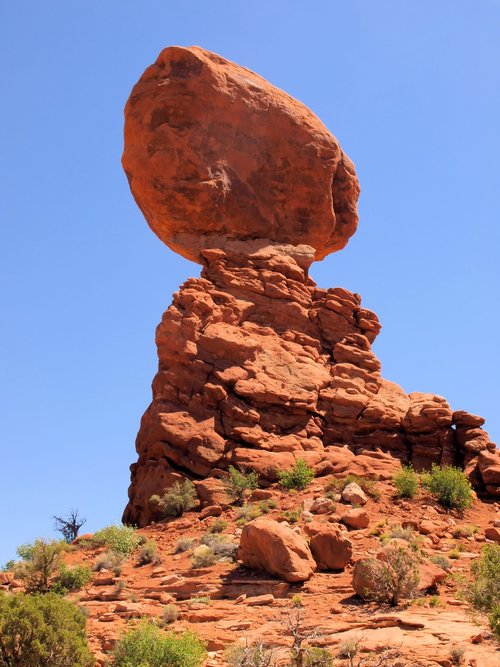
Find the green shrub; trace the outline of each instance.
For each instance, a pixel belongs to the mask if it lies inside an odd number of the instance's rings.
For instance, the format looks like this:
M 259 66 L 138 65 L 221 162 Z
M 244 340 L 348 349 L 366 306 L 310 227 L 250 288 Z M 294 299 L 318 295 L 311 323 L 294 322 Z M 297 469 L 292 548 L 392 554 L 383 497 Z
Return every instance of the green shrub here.
M 465 649 L 462 647 L 453 647 L 450 652 L 450 660 L 453 665 L 459 666 L 464 664 Z
M 446 571 L 448 571 L 452 568 L 452 564 L 450 560 L 444 555 L 438 554 L 430 556 L 429 560 L 434 564 Z
M 415 539 L 414 530 L 412 526 L 405 527 L 396 524 L 389 527 L 388 531 L 382 534 L 380 538 L 382 542 L 386 542 L 392 539 L 401 539 L 410 542 Z
M 375 480 L 364 477 L 351 473 L 342 478 L 333 478 L 325 488 L 327 497 L 332 497 L 334 494 L 341 493 L 348 484 L 355 483 L 369 496 L 376 500 L 380 498 L 380 492 L 376 485 Z
M 210 597 L 206 596 L 201 596 L 199 597 L 194 597 L 189 599 L 188 604 L 191 608 L 193 605 L 197 605 L 201 604 L 204 605 L 209 606 L 213 603 Z
M 291 667 L 332 667 L 333 663 L 333 656 L 329 649 L 315 646 L 305 645 L 301 645 L 300 648 L 292 647 L 290 654 L 290 663 Z
M 261 516 L 263 513 L 260 503 L 250 503 L 244 505 L 238 509 L 237 514 L 236 525 L 241 526 Z
M 415 551 L 419 551 L 419 546 L 422 540 L 420 536 L 415 534 L 412 526 L 403 527 L 400 525 L 393 525 L 388 528 L 388 530 L 379 536 L 380 541 L 385 545 L 394 539 L 403 540 L 407 541 L 411 548 Z
M 178 620 L 179 616 L 179 611 L 178 607 L 174 604 L 168 604 L 163 607 L 162 614 L 162 621 L 164 625 L 170 624 Z
M 218 518 L 208 527 L 207 532 L 212 533 L 221 533 L 227 528 L 228 524 L 228 522 L 223 519 L 219 518 Z
M 17 561 L 10 559 L 12 560 L 7 561 L 1 568 L 2 573 L 3 572 L 6 572 L 14 570 L 16 562 Z
M 287 471 L 278 471 L 278 480 L 283 487 L 289 490 L 295 489 L 296 490 L 304 490 L 311 482 L 314 479 L 315 475 L 314 469 L 307 465 L 307 463 L 302 459 L 298 459 L 293 468 Z
M 500 640 L 500 604 L 496 604 L 498 605 L 494 605 L 488 617 L 491 629 L 497 639 Z
M 183 513 L 188 511 L 195 507 L 197 499 L 197 494 L 195 485 L 189 480 L 184 480 L 182 483 L 176 482 L 161 495 L 153 495 L 150 499 L 151 504 L 161 519 L 180 517 Z
M 417 494 L 419 486 L 419 476 L 411 464 L 407 466 L 403 466 L 401 470 L 397 472 L 393 475 L 392 482 L 396 488 L 397 496 L 403 498 L 412 498 Z
M 210 548 L 218 559 L 216 560 L 228 559 L 234 559 L 238 548 L 238 546 L 232 539 L 230 535 L 213 534 L 207 533 L 201 538 L 201 544 Z
M 473 496 L 472 487 L 464 472 L 459 468 L 447 465 L 442 467 L 433 464 L 431 472 L 422 475 L 422 482 L 424 486 L 438 501 L 443 506 L 450 509 L 457 509 L 462 510 L 468 508 L 472 503 Z
M 387 519 L 383 519 L 376 522 L 371 530 L 369 531 L 369 535 L 372 536 L 381 537 L 384 533 L 384 529 L 387 524 Z
M 91 667 L 94 663 L 94 659 L 87 645 L 85 615 L 77 606 L 53 592 L 44 595 L 10 594 L 0 594 L 0 667 Z
M 267 514 L 272 511 L 272 510 L 277 508 L 278 505 L 276 500 L 272 499 L 265 499 L 267 500 L 263 500 L 259 501 L 258 505 L 261 510 L 262 514 Z
M 175 553 L 180 553 L 188 551 L 192 549 L 197 543 L 196 539 L 188 537 L 183 537 L 177 541 L 175 549 Z
M 261 641 L 257 642 L 243 646 L 239 645 L 234 645 L 227 648 L 224 655 L 226 663 L 231 667 L 270 667 L 276 663 L 276 652 L 274 648 Z
M 242 472 L 233 466 L 230 466 L 227 475 L 224 476 L 223 481 L 226 493 L 234 503 L 241 504 L 248 492 L 258 487 L 259 479 L 258 474 L 253 471 L 246 473 Z
M 118 594 L 122 592 L 126 589 L 126 582 L 122 579 L 121 579 L 117 581 L 116 582 L 114 586 L 114 594 Z
M 22 545 L 18 547 L 17 552 L 21 560 L 15 563 L 14 570 L 15 576 L 24 582 L 29 592 L 34 592 L 45 593 L 49 591 L 61 563 L 62 554 L 66 548 L 66 544 L 64 541 L 37 539 L 31 544 Z
M 290 509 L 282 512 L 281 515 L 286 521 L 293 524 L 298 522 L 301 516 L 301 510 L 299 509 Z
M 401 600 L 415 597 L 419 580 L 418 561 L 416 557 L 408 548 L 400 547 L 388 548 L 383 561 L 372 557 L 362 562 L 362 574 L 368 583 L 368 589 L 366 593 L 366 598 L 388 603 L 392 606 L 397 606 Z
M 121 573 L 123 563 L 126 557 L 122 554 L 114 551 L 108 551 L 97 557 L 92 569 L 95 571 L 108 570 L 112 571 L 118 577 Z
M 488 616 L 491 628 L 500 640 L 500 545 L 496 544 L 492 544 L 484 547 L 480 558 L 472 563 L 471 570 L 473 577 L 473 581 L 466 585 L 464 593 L 465 597 L 474 609 Z
M 351 660 L 359 653 L 360 649 L 360 641 L 353 639 L 348 639 L 340 644 L 337 654 L 339 658 Z
M 148 540 L 145 544 L 141 546 L 138 552 L 138 565 L 141 566 L 148 564 L 158 564 L 161 560 L 158 554 L 158 548 L 156 542 L 153 540 Z
M 191 565 L 193 569 L 203 568 L 208 567 L 216 563 L 218 559 L 212 548 L 206 545 L 201 545 L 196 547 L 192 554 L 191 559 Z
M 134 527 L 122 525 L 110 525 L 96 532 L 93 536 L 92 541 L 95 546 L 107 546 L 113 551 L 121 554 L 125 556 L 129 555 L 140 545 L 143 538 L 139 535 Z
M 478 526 L 471 524 L 466 525 L 462 525 L 454 527 L 452 534 L 454 538 L 458 539 L 462 539 L 466 538 L 471 537 L 476 534 L 479 530 Z
M 188 631 L 178 635 L 171 633 L 166 633 L 153 624 L 143 621 L 136 628 L 129 631 L 118 641 L 114 649 L 111 663 L 112 667 L 197 667 L 202 661 L 206 653 L 204 645 L 195 633 Z
M 53 590 L 58 593 L 63 595 L 73 591 L 79 590 L 91 581 L 92 577 L 92 571 L 88 566 L 80 565 L 69 567 L 63 563 L 59 568 L 59 572 Z
M 333 656 L 329 649 L 320 647 L 306 647 L 303 652 L 301 663 L 303 667 L 331 667 L 333 664 Z

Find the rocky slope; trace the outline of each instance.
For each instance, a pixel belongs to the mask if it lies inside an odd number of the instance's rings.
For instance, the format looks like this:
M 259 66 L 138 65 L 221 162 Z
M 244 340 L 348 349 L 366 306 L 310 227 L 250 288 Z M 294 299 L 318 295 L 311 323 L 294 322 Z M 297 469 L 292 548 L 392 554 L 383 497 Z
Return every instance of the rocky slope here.
M 288 625 L 296 613 L 297 594 L 300 598 L 301 627 L 306 634 L 316 632 L 315 644 L 329 648 L 336 657 L 336 667 L 347 667 L 350 661 L 337 657 L 348 641 L 358 643 L 360 664 L 366 667 L 381 665 L 388 667 L 451 667 L 452 650 L 463 652 L 463 664 L 478 667 L 500 665 L 499 647 L 481 619 L 473 619 L 460 595 L 463 585 L 454 575 L 470 578 L 470 566 L 490 537 L 500 542 L 500 504 L 478 500 L 464 513 L 445 512 L 424 490 L 413 500 L 396 499 L 391 481 L 375 481 L 372 496 L 368 495 L 362 509 L 369 521 L 362 527 L 349 527 L 349 514 L 360 511 L 338 496 L 332 502 L 329 489 L 336 478 L 330 475 L 314 481 L 304 492 L 290 493 L 273 484 L 267 489 L 256 489 L 246 505 L 255 508 L 266 497 L 266 515 L 241 526 L 244 509 L 229 504 L 227 496 L 222 505 L 191 511 L 181 517 L 152 525 L 138 532 L 158 544 L 158 562 L 139 566 L 138 548 L 125 562 L 120 571 L 100 570 L 85 589 L 70 596 L 89 612 L 89 641 L 100 665 L 106 665 L 107 654 L 130 622 L 143 617 L 161 619 L 168 605 L 174 605 L 180 617 L 167 627 L 177 632 L 189 628 L 207 641 L 210 667 L 226 664 L 224 651 L 232 645 L 262 640 L 278 648 L 281 664 L 285 664 L 292 639 Z M 415 527 L 411 539 L 417 544 L 422 561 L 429 566 L 431 556 L 449 557 L 450 575 L 434 565 L 432 573 L 422 570 L 418 596 L 395 607 L 364 601 L 355 593 L 357 561 L 380 553 L 384 539 L 402 525 Z M 193 567 L 193 553 L 214 527 L 215 521 L 224 521 L 221 534 L 235 547 L 242 543 L 238 556 L 246 559 L 244 533 L 260 522 L 281 526 L 284 533 L 296 536 L 287 543 L 290 550 L 308 540 L 314 559 L 305 550 L 300 558 L 290 557 L 295 566 L 279 573 L 284 554 L 271 546 L 269 564 L 277 574 L 243 566 L 243 562 L 228 558 L 200 567 Z M 65 559 L 71 564 L 83 563 L 93 567 L 107 547 L 95 548 L 79 538 Z M 2 573 L 0 583 L 6 588 L 21 589 L 9 573 Z M 315 538 L 330 533 L 335 536 L 324 551 Z M 300 581 L 285 581 L 284 574 L 294 571 Z M 325 563 L 322 554 L 338 560 Z M 250 545 L 255 553 L 256 541 Z

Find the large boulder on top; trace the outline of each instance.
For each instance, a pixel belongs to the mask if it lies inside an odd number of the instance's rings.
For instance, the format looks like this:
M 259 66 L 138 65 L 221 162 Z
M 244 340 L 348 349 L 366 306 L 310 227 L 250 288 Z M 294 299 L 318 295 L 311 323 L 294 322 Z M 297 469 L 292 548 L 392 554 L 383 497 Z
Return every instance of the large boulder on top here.
M 314 247 L 316 260 L 342 248 L 357 228 L 357 203 L 359 187 L 353 164 L 342 151 L 337 140 L 307 107 L 253 72 L 199 47 L 173 47 L 163 49 L 154 64 L 147 68 L 132 91 L 125 109 L 125 144 L 122 162 L 133 194 L 150 227 L 169 247 L 189 259 L 202 263 L 200 249 L 206 247 L 224 247 L 228 238 L 240 240 L 262 238 L 295 245 L 305 244 Z
M 308 580 L 316 569 L 316 564 L 309 547 L 304 538 L 286 526 L 275 521 L 262 518 L 247 524 L 243 527 L 237 557 L 246 566 L 252 569 L 263 570 L 288 582 L 298 582 Z

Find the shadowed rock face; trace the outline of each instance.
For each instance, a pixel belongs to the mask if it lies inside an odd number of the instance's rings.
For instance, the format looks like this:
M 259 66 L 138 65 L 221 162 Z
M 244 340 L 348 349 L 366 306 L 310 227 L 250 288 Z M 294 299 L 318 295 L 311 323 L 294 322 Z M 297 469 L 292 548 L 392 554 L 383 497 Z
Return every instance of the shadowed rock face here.
M 342 248 L 356 229 L 359 186 L 352 163 L 342 151 L 337 141 L 315 115 L 302 104 L 252 72 L 200 48 L 169 47 L 162 52 L 155 63 L 146 70 L 132 91 L 125 110 L 125 143 L 123 163 L 134 196 L 152 230 L 172 249 L 191 260 L 201 263 L 200 247 L 225 247 L 227 239 L 271 238 L 276 242 L 311 245 L 314 249 L 316 260 Z
M 299 457 L 315 468 L 317 475 L 351 473 L 390 477 L 396 464 L 411 462 L 420 470 L 434 463 L 463 465 L 477 487 L 500 496 L 500 458 L 483 427 L 484 419 L 463 411 L 453 412 L 444 397 L 421 393 L 406 394 L 399 386 L 380 377 L 380 364 L 370 347 L 381 327 L 375 314 L 362 307 L 360 296 L 341 288 L 319 289 L 308 276 L 309 264 L 344 245 L 356 226 L 355 202 L 359 191 L 353 168 L 332 136 L 305 107 L 254 74 L 204 50 L 167 48 L 134 88 L 126 108 L 124 163 L 133 193 L 154 232 L 171 248 L 203 264 L 202 277 L 188 280 L 176 294 L 155 333 L 160 367 L 153 383 L 153 400 L 143 417 L 136 444 L 139 460 L 131 466 L 132 478 L 124 521 L 142 526 L 156 518 L 148 499 L 186 477 L 196 480 L 202 504 L 224 502 L 219 477 L 230 465 L 257 471 L 264 482 L 276 481 L 277 471 L 292 467 Z

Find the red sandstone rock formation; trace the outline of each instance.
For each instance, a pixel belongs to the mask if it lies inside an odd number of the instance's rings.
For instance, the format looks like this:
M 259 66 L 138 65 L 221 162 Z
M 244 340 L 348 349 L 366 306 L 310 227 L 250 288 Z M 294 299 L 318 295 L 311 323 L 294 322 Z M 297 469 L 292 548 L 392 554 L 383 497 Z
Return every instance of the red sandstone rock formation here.
M 124 521 L 143 526 L 155 518 L 148 499 L 184 477 L 203 481 L 198 490 L 207 502 L 224 502 L 219 476 L 229 465 L 256 470 L 264 481 L 275 481 L 277 471 L 291 467 L 299 457 L 313 466 L 318 474 L 350 472 L 388 476 L 395 463 L 411 461 L 419 469 L 438 463 L 463 465 L 478 487 L 500 496 L 500 457 L 482 427 L 483 419 L 462 411 L 454 412 L 443 397 L 421 393 L 406 394 L 399 386 L 382 378 L 371 344 L 381 328 L 376 315 L 362 307 L 360 296 L 342 288 L 319 289 L 307 275 L 311 261 L 343 246 L 354 230 L 357 188 L 354 172 L 334 138 L 306 108 L 251 73 L 201 49 L 166 49 L 138 82 L 127 105 L 124 160 L 133 193 L 153 229 L 170 247 L 204 264 L 201 277 L 188 280 L 175 295 L 156 332 L 160 368 L 153 382 L 153 401 L 143 417 L 137 440 L 138 462 L 132 466 L 132 481 Z M 222 170 L 208 183 L 206 173 L 222 164 Z M 223 197 L 214 196 L 222 187 Z
M 352 554 L 352 542 L 348 538 L 346 532 L 343 532 L 339 526 L 334 524 L 325 522 L 313 521 L 305 525 L 305 532 L 309 538 L 309 544 L 313 557 L 317 564 L 318 570 L 342 570 L 348 565 L 351 560 Z
M 224 247 L 227 238 L 240 239 L 269 238 L 281 243 L 308 244 L 315 247 L 316 260 L 344 247 L 357 226 L 356 204 L 359 193 L 359 186 L 352 163 L 342 151 L 337 141 L 309 109 L 256 74 L 203 49 L 173 47 L 163 50 L 156 62 L 146 70 L 132 92 L 125 109 L 125 144 L 123 163 L 133 195 L 154 232 L 175 251 L 192 260 L 203 263 L 200 247 Z

